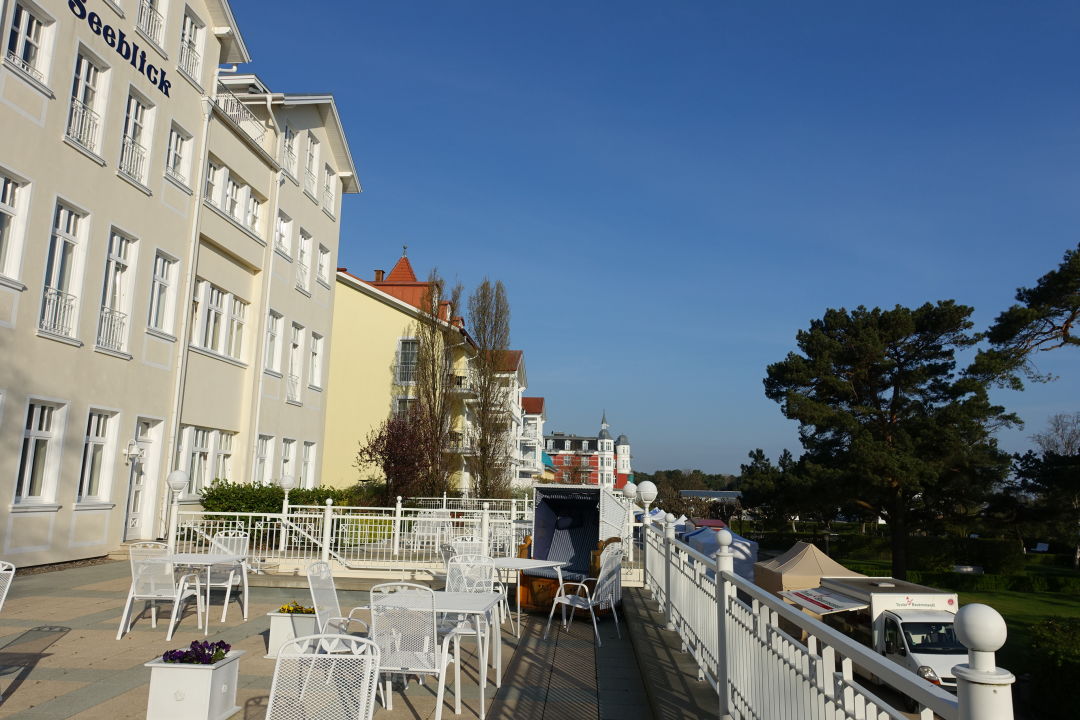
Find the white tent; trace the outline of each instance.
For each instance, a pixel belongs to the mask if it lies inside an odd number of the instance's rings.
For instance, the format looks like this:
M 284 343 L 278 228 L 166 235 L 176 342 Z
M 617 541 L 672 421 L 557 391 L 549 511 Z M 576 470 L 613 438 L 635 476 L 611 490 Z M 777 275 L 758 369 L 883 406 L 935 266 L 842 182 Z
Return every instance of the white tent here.
M 731 550 L 734 556 L 734 570 L 736 574 L 752 582 L 754 578 L 754 565 L 757 561 L 758 549 L 758 543 L 731 532 L 733 539 Z M 713 557 L 720 547 L 716 528 L 702 527 L 684 536 L 684 542 L 699 552 L 709 557 Z

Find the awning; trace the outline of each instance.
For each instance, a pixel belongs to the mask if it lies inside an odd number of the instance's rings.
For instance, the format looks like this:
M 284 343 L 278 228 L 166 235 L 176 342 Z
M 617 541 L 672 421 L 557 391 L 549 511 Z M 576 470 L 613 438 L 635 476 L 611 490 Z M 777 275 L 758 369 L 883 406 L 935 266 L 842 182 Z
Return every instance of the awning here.
M 781 596 L 810 611 L 819 615 L 824 615 L 833 613 L 867 608 L 868 604 L 847 596 L 820 587 L 814 589 L 792 590 L 779 591 Z

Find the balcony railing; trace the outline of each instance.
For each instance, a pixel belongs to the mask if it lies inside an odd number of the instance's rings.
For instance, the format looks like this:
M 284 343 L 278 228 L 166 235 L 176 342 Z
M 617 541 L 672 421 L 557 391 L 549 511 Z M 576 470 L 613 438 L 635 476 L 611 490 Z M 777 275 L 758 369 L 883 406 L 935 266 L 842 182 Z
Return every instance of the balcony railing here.
M 98 136 L 100 121 L 99 116 L 90 108 L 75 98 L 72 98 L 70 115 L 68 124 L 67 135 L 70 139 L 92 152 L 97 152 Z
M 181 44 L 180 50 L 179 63 L 180 69 L 193 79 L 197 79 L 201 64 L 201 56 L 196 48 L 195 44 L 189 41 L 186 41 Z
M 286 376 L 287 392 L 287 400 L 294 402 L 300 402 L 300 377 L 294 374 L 290 374 Z
M 187 186 L 188 182 L 186 177 L 179 169 L 170 165 L 166 167 L 166 174 L 183 185 Z
M 141 30 L 155 43 L 159 45 L 161 44 L 162 31 L 164 26 L 164 18 L 155 8 L 149 0 L 142 0 L 139 5 L 137 21 L 137 26 Z
M 261 143 L 265 133 L 265 127 L 258 119 L 224 84 L 219 82 L 215 102 L 217 106 L 255 141 Z
M 275 234 L 275 248 L 286 255 L 289 255 L 289 249 L 286 240 L 285 235 L 279 232 Z
M 77 297 L 51 287 L 45 288 L 39 325 L 41 330 L 58 335 L 72 337 L 77 301 Z
M 45 79 L 44 75 L 36 68 L 21 58 L 13 52 L 8 51 L 7 60 L 27 74 L 34 78 L 39 82 L 44 83 Z
M 295 176 L 297 165 L 297 157 L 294 149 L 284 145 L 283 151 L 282 163 L 285 170 Z
M 123 142 L 120 163 L 120 171 L 137 182 L 142 183 L 144 180 L 144 174 L 146 158 L 146 149 L 131 137 L 125 136 Z
M 315 173 L 309 169 L 305 171 L 305 191 L 309 193 L 310 195 L 315 196 L 317 192 L 317 177 Z
M 328 176 L 324 184 L 323 189 L 322 204 L 324 209 L 333 215 L 334 207 L 334 197 L 331 177 Z
M 302 290 L 307 290 L 309 286 L 309 268 L 307 264 L 298 261 L 296 264 L 296 287 Z
M 102 307 L 100 316 L 97 341 L 99 347 L 115 351 L 122 351 L 126 341 L 127 314 L 123 313 L 107 307 Z

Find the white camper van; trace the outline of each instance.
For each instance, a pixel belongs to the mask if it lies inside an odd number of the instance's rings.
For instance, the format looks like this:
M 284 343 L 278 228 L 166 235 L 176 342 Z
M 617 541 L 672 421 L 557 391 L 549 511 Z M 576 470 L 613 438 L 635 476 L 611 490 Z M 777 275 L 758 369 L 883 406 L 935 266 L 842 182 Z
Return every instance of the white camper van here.
M 845 633 L 928 681 L 951 692 L 956 692 L 956 681 L 951 668 L 968 661 L 967 651 L 956 638 L 954 622 L 959 603 L 956 594 L 892 578 L 870 577 L 823 578 L 818 588 L 810 590 L 784 590 L 779 594 L 812 613 L 822 616 L 823 621 Z

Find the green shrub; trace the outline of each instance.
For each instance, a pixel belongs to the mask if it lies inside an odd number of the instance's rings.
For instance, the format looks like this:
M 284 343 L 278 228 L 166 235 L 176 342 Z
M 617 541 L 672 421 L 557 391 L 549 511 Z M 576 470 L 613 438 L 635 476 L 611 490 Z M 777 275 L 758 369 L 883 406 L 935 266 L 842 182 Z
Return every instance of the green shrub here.
M 1080 687 L 1080 618 L 1048 618 L 1033 628 L 1031 645 L 1034 662 L 1031 674 L 1032 689 L 1030 702 L 1043 712 L 1052 713 L 1054 717 L 1075 717 L 1075 702 L 1067 688 Z
M 239 483 L 218 479 L 200 492 L 201 504 L 206 511 L 223 512 L 280 513 L 285 493 L 280 486 Z M 345 489 L 322 486 L 310 489 L 293 489 L 289 495 L 290 505 L 323 505 L 328 498 L 333 499 L 335 505 L 355 506 L 364 504 L 370 496 L 371 490 L 369 486 L 356 485 Z

